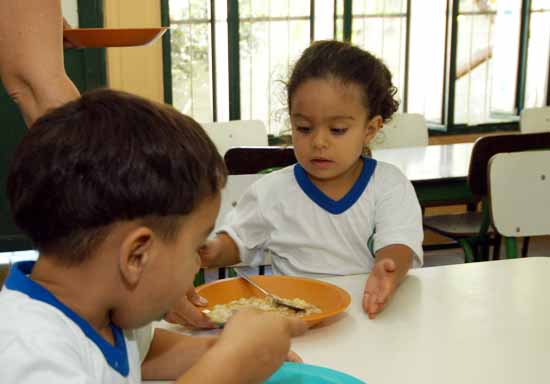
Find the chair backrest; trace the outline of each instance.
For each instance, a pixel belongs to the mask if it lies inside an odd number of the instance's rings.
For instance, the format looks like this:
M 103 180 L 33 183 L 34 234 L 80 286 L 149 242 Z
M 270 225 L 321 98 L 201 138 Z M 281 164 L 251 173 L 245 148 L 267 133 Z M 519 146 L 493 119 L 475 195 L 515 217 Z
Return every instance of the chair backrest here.
M 369 148 L 374 149 L 393 148 L 411 146 L 428 146 L 428 130 L 424 116 L 420 114 L 412 113 L 396 113 L 390 121 L 386 123 L 373 140 L 369 144 Z
M 513 134 L 490 136 L 481 137 L 475 142 L 470 159 L 468 178 L 468 184 L 473 194 L 482 197 L 487 195 L 487 171 L 489 160 L 496 154 L 506 152 L 519 152 L 524 151 L 550 149 L 550 131 L 543 133 L 521 134 Z
M 215 229 L 219 228 L 228 212 L 232 210 L 237 204 L 241 197 L 250 185 L 263 176 L 262 174 L 244 174 L 240 175 L 228 175 L 227 183 L 221 194 L 221 204 L 219 213 L 216 222 Z
M 491 158 L 489 164 L 489 197 L 493 224 L 499 233 L 509 237 L 550 235 L 550 150 L 509 153 L 499 153 Z
M 224 159 L 230 175 L 235 175 L 254 174 L 272 168 L 279 168 L 294 164 L 297 161 L 295 157 L 293 148 L 286 146 L 257 146 L 255 147 L 238 147 L 230 148 L 225 154 Z
M 523 109 L 520 116 L 520 131 L 523 133 L 550 132 L 550 106 L 545 107 L 531 108 Z
M 203 123 L 201 124 L 218 149 L 219 152 L 223 157 L 229 148 L 240 146 L 267 146 L 268 142 L 267 131 L 262 121 L 256 120 L 237 120 L 233 121 L 225 122 Z

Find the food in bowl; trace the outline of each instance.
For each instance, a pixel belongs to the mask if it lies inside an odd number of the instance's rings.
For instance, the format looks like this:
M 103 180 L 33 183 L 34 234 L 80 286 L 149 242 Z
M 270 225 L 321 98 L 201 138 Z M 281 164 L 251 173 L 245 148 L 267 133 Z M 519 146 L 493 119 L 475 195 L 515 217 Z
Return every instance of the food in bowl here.
M 304 308 L 304 310 L 295 310 L 282 305 L 276 304 L 271 297 L 245 297 L 223 304 L 214 305 L 206 314 L 212 322 L 220 324 L 227 322 L 230 317 L 238 310 L 246 308 L 253 308 L 269 312 L 275 312 L 285 316 L 296 317 L 302 317 L 320 313 L 322 312 L 320 308 L 299 298 L 289 299 L 283 299 L 289 304 Z
M 297 297 L 317 306 L 322 312 L 301 317 L 311 328 L 345 311 L 351 301 L 351 297 L 347 291 L 333 284 L 323 281 L 309 278 L 275 275 L 252 276 L 254 281 L 276 296 L 287 298 Z M 207 300 L 208 304 L 204 311 L 210 311 L 218 304 L 225 304 L 241 298 L 258 297 L 265 297 L 252 286 L 242 278 L 229 278 L 214 281 L 200 286 L 196 288 L 197 293 Z

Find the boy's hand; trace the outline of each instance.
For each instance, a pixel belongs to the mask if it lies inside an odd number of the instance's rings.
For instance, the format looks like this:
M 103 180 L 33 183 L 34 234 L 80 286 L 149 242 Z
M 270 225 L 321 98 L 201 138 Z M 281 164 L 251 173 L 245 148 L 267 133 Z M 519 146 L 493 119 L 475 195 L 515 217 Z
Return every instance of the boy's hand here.
M 374 267 L 368 277 L 364 292 L 363 303 L 363 307 L 370 319 L 374 319 L 376 315 L 382 311 L 399 284 L 396 272 L 396 264 L 391 258 L 383 258 L 375 263 Z
M 307 328 L 305 323 L 297 318 L 289 318 L 273 313 L 250 309 L 244 309 L 233 315 L 226 325 L 215 347 L 224 348 L 226 353 L 236 358 L 241 362 L 240 369 L 248 368 L 247 372 L 243 372 L 242 382 L 260 382 L 268 377 L 287 359 L 291 361 L 300 361 L 298 356 L 293 353 L 289 353 L 291 337 L 303 334 Z
M 290 362 L 299 363 L 303 363 L 303 361 L 301 357 L 296 353 L 294 351 L 290 350 L 287 355 L 286 360 L 286 361 Z
M 171 323 L 179 324 L 196 328 L 211 329 L 218 327 L 207 318 L 196 306 L 203 307 L 208 304 L 207 300 L 201 296 L 197 294 L 194 288 L 191 288 L 187 293 L 164 317 L 165 320 Z

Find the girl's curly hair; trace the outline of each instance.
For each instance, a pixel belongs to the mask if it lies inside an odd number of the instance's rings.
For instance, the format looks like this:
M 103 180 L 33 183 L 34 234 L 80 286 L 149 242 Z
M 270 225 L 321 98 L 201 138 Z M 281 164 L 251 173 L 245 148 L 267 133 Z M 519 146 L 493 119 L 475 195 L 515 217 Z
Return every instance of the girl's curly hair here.
M 359 85 L 363 91 L 364 98 L 363 103 L 367 110 L 369 117 L 380 115 L 384 121 L 388 121 L 398 109 L 399 103 L 394 97 L 398 91 L 392 82 L 392 75 L 384 63 L 368 52 L 348 43 L 334 40 L 325 40 L 312 43 L 303 53 L 295 64 L 287 86 L 287 97 L 288 107 L 290 113 L 292 96 L 298 87 L 307 80 L 317 78 L 335 78 L 345 83 L 351 83 Z

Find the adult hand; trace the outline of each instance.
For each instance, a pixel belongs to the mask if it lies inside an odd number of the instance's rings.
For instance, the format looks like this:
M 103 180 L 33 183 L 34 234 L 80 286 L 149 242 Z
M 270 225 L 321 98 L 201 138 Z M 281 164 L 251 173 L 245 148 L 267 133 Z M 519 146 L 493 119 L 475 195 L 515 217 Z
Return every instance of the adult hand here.
M 67 49 L 71 49 L 82 48 L 82 46 L 81 46 L 76 42 L 71 41 L 64 36 L 63 37 L 63 48 Z M 67 21 L 64 17 L 63 19 L 63 29 L 72 29 L 72 27 Z

